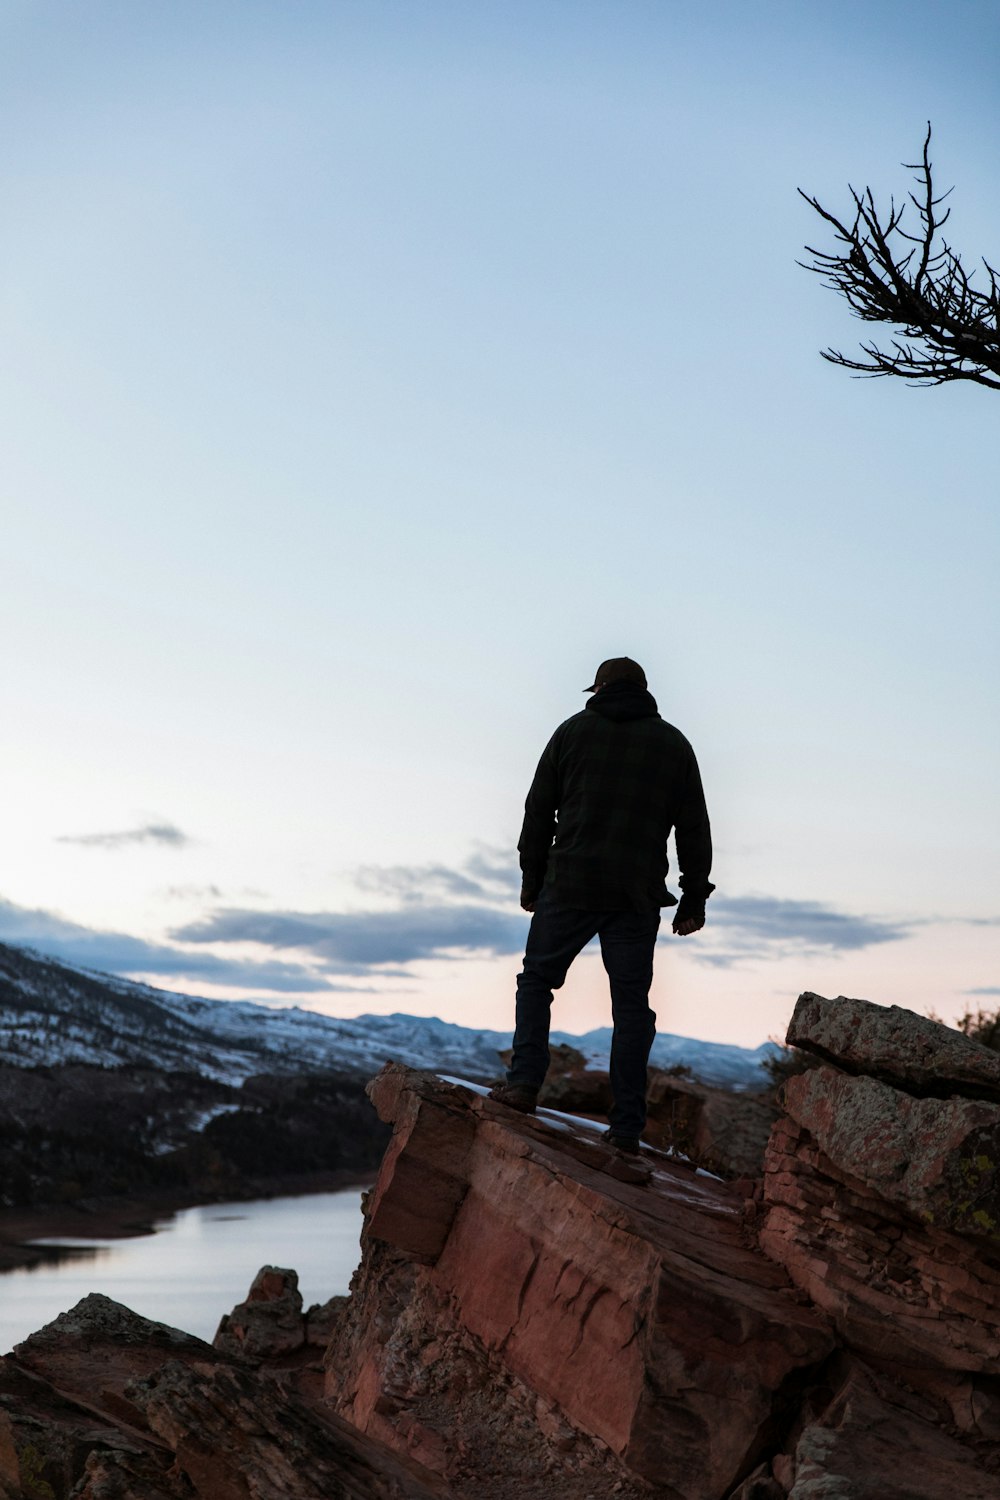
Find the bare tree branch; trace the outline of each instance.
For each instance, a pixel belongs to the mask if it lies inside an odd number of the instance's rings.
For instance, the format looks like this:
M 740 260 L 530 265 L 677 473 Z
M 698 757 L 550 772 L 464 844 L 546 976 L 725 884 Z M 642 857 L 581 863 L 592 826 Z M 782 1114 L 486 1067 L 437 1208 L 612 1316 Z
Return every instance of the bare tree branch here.
M 886 349 L 873 342 L 860 345 L 864 359 L 851 358 L 834 348 L 821 351 L 826 360 L 869 377 L 897 375 L 921 386 L 966 379 L 1000 391 L 1000 278 L 987 261 L 982 262 L 989 284 L 984 291 L 972 286 L 974 272 L 966 272 L 958 254 L 940 234 L 952 210 L 938 211 L 952 190 L 935 197 L 930 156 L 931 127 L 929 122 L 920 163 L 904 164 L 917 174 L 918 189 L 899 205 L 891 198 L 887 216 L 879 213 L 870 188 L 860 193 L 849 187 L 853 203 L 853 220 L 846 224 L 800 188 L 800 194 L 833 229 L 835 238 L 845 248 L 831 252 L 805 247 L 813 262 L 801 265 L 824 278 L 825 285 L 843 295 L 855 316 L 865 321 L 892 325 L 895 333 Z M 903 228 L 904 213 L 911 204 L 919 220 L 915 234 Z

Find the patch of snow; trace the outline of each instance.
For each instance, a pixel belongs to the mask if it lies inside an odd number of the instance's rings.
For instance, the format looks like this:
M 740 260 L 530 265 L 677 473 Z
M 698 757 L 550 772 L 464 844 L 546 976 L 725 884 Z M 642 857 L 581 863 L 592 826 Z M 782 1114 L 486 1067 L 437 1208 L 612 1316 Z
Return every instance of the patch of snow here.
M 606 1123 L 598 1122 L 588 1118 L 571 1115 L 545 1108 L 540 1108 L 537 1112 L 536 1117 L 544 1119 L 551 1123 L 564 1122 L 563 1128 L 583 1130 L 585 1132 L 602 1134 L 608 1127 Z
M 242 1108 L 241 1104 L 237 1102 L 226 1102 L 216 1104 L 197 1113 L 187 1121 L 187 1129 L 194 1131 L 202 1131 L 209 1122 L 213 1119 L 226 1114 L 237 1112 Z
M 490 1089 L 486 1086 L 477 1084 L 462 1078 L 441 1073 L 437 1075 L 441 1081 L 456 1086 L 464 1088 L 482 1097 L 488 1097 Z

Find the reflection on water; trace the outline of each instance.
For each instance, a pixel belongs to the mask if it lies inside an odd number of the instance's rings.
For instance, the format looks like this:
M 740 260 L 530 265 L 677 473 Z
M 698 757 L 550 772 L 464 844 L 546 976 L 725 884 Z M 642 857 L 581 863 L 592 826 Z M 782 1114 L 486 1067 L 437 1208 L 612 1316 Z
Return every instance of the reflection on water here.
M 305 1306 L 345 1293 L 359 1259 L 360 1189 L 241 1203 L 189 1209 L 158 1224 L 156 1233 L 127 1240 L 97 1242 L 53 1238 L 45 1242 L 46 1258 L 42 1263 L 0 1274 L 0 1354 L 5 1352 L 91 1292 L 101 1292 L 141 1314 L 211 1340 L 222 1314 L 244 1299 L 257 1269 L 267 1263 L 297 1269 Z
M 30 1274 L 47 1271 L 60 1264 L 73 1260 L 83 1260 L 98 1261 L 107 1256 L 109 1252 L 103 1244 L 84 1244 L 54 1238 L 46 1241 L 27 1241 L 42 1256 L 41 1260 L 23 1269 L 26 1274 Z M 0 1295 L 0 1308 L 3 1304 L 2 1293 Z

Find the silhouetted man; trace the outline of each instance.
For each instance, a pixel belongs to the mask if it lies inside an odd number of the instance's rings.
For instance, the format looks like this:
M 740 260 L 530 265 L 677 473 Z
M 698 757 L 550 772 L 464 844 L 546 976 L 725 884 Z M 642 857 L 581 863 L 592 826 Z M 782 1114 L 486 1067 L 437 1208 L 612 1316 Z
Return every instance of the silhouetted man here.
M 672 932 L 683 937 L 703 928 L 712 858 L 710 826 L 695 753 L 684 735 L 661 718 L 639 663 L 625 657 L 605 661 L 598 669 L 586 708 L 560 725 L 543 752 L 525 804 L 525 818 L 518 846 L 522 873 L 521 907 L 533 913 L 522 972 L 518 975 L 513 1053 L 506 1084 L 493 1088 L 490 1097 L 524 1113 L 533 1113 L 549 1064 L 548 1044 L 552 991 L 561 987 L 571 962 L 594 936 L 599 935 L 603 962 L 609 977 L 614 1028 L 609 1069 L 613 1102 L 606 1139 L 620 1150 L 637 1153 L 646 1119 L 646 1070 L 656 1024 L 648 999 L 661 906 L 676 905 Z M 674 829 L 682 893 L 679 905 L 667 888 L 667 839 Z

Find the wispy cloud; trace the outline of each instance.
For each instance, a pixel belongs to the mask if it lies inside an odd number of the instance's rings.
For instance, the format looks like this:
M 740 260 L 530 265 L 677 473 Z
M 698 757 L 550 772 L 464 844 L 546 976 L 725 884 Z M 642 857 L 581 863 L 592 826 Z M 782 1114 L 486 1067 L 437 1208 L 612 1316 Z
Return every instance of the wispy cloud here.
M 695 962 L 713 967 L 731 967 L 742 962 L 849 952 L 906 938 L 917 924 L 846 912 L 817 901 L 761 896 L 736 896 L 714 895 L 708 903 L 705 940 L 684 949 Z
M 139 844 L 157 844 L 178 849 L 191 843 L 189 837 L 173 824 L 165 822 L 155 823 L 151 822 L 132 829 L 112 832 L 101 832 L 59 836 L 56 841 L 84 847 L 116 850 Z
M 154 943 L 127 934 L 91 929 L 44 910 L 24 908 L 0 898 L 0 941 L 33 948 L 74 965 L 116 975 L 147 975 L 163 980 L 184 980 L 236 987 L 251 986 L 261 991 L 283 994 L 322 992 L 337 988 L 325 974 L 318 974 L 302 964 L 276 959 L 257 961 Z
M 425 903 L 455 898 L 466 901 L 492 903 L 517 899 L 520 888 L 520 881 L 515 859 L 505 851 L 481 846 L 457 868 L 435 863 L 423 865 L 362 866 L 355 873 L 355 882 L 360 890 L 406 903 Z
M 759 896 L 732 897 L 721 895 L 711 899 L 708 907 L 713 923 L 763 941 L 793 941 L 820 948 L 825 947 L 841 950 L 856 950 L 875 944 L 898 940 L 908 935 L 914 924 L 847 913 L 815 901 Z
M 961 993 L 968 995 L 983 996 L 1000 996 L 1000 986 L 986 986 L 963 990 Z
M 323 961 L 331 972 L 356 973 L 406 964 L 423 959 L 452 957 L 457 953 L 515 954 L 523 949 L 526 919 L 514 911 L 469 904 L 419 904 L 406 902 L 394 910 L 371 912 L 303 912 L 221 908 L 204 919 L 176 928 L 170 936 L 188 944 L 255 943 L 281 951 L 293 950 L 310 954 Z
M 333 973 L 357 973 L 471 953 L 511 955 L 523 952 L 527 921 L 517 908 L 518 876 L 512 859 L 501 851 L 480 850 L 458 867 L 436 864 L 363 868 L 356 877 L 361 889 L 390 903 L 383 910 L 310 912 L 227 906 L 172 931 L 172 938 L 188 944 L 252 943 L 276 950 L 308 954 Z M 815 901 L 758 896 L 714 897 L 709 905 L 708 942 L 686 945 L 684 950 L 699 962 L 724 967 L 746 959 L 823 952 L 852 951 L 906 937 L 910 924 L 844 912 Z

